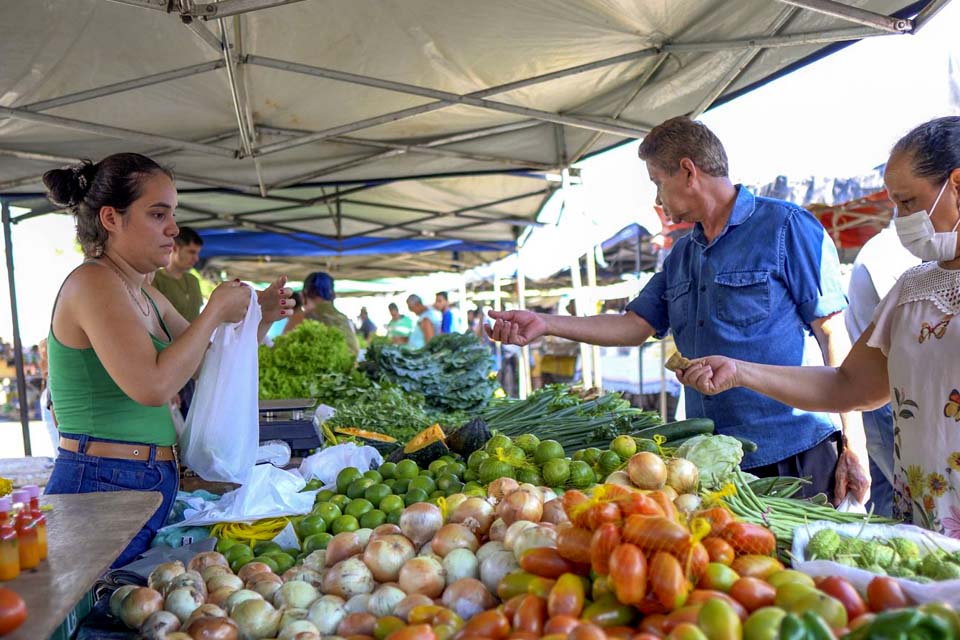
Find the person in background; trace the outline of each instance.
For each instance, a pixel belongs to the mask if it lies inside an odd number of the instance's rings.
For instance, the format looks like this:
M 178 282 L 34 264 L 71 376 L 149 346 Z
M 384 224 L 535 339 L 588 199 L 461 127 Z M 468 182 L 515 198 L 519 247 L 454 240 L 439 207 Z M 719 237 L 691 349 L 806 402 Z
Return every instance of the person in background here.
M 365 341 L 369 342 L 371 336 L 376 335 L 377 327 L 368 317 L 368 312 L 366 307 L 362 307 L 360 311 L 359 318 L 361 322 L 359 329 L 360 334 L 362 335 Z
M 441 314 L 440 333 L 444 334 L 455 333 L 459 332 L 458 327 L 457 316 L 450 304 L 447 292 L 443 291 L 436 294 L 434 308 Z
M 414 328 L 414 321 L 408 316 L 400 314 L 398 306 L 391 302 L 388 307 L 391 318 L 387 326 L 387 336 L 391 343 L 402 345 L 408 343 Z
M 479 336 L 480 334 L 480 317 L 478 309 L 468 309 L 467 314 L 467 328 L 466 333 L 470 333 Z
M 895 285 L 900 275 L 922 262 L 900 244 L 893 224 L 866 242 L 856 257 L 850 279 L 848 294 L 850 305 L 845 317 L 846 326 L 851 342 L 855 343 L 869 326 L 877 307 Z M 861 412 L 867 443 L 872 481 L 870 502 L 866 507 L 878 515 L 888 517 L 892 516 L 894 465 L 894 433 L 892 409 L 889 403 L 877 409 Z
M 304 281 L 302 290 L 304 314 L 305 319 L 314 320 L 342 331 L 349 349 L 355 355 L 359 355 L 359 345 L 354 327 L 346 315 L 337 310 L 333 302 L 335 298 L 334 279 L 328 274 L 324 272 L 313 272 Z
M 168 264 L 153 274 L 153 286 L 165 296 L 185 320 L 191 322 L 198 317 L 203 301 L 199 279 L 190 272 L 198 261 L 203 241 L 197 232 L 189 227 L 180 227 L 179 235 L 174 239 L 174 247 Z
M 442 320 L 440 312 L 433 308 L 426 307 L 420 296 L 413 294 L 407 297 L 407 307 L 417 317 L 408 344 L 411 348 L 418 349 L 424 347 L 436 335 L 440 333 Z
M 292 310 L 293 312 L 284 325 L 282 330 L 282 334 L 288 333 L 301 324 L 306 317 L 304 309 L 304 300 L 302 291 L 294 291 L 293 296 L 294 306 Z

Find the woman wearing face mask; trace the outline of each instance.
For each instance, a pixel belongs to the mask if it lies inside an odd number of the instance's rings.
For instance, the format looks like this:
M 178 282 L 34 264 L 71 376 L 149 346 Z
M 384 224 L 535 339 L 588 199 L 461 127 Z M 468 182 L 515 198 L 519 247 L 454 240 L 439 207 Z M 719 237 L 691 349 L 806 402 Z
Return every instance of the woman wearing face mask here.
M 960 117 L 943 117 L 922 124 L 898 141 L 891 152 L 884 178 L 891 201 L 896 205 L 896 229 L 903 245 L 925 263 L 904 273 L 877 309 L 872 322 L 840 367 L 781 367 L 742 362 L 716 355 L 699 359 L 677 377 L 705 394 L 717 394 L 739 385 L 803 410 L 837 412 L 873 409 L 891 401 L 895 423 L 894 516 L 960 539 L 960 390 L 960 359 L 960 319 L 953 321 L 960 310 L 960 246 L 957 229 L 960 224 Z

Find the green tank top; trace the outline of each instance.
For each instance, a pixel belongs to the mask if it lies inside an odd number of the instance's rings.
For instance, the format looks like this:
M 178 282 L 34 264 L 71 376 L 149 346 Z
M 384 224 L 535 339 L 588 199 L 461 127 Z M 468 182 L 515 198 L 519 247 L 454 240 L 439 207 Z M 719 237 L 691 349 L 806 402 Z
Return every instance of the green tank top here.
M 166 446 L 175 444 L 177 439 L 169 406 L 152 407 L 139 404 L 124 393 L 106 371 L 93 348 L 77 349 L 66 346 L 59 342 L 53 333 L 52 322 L 48 340 L 49 389 L 60 432 L 106 439 Z M 151 338 L 158 353 L 169 346 L 170 342 L 161 340 L 151 334 Z M 169 339 L 170 334 L 161 317 L 160 324 Z M 160 318 L 159 312 L 151 297 L 144 292 Z

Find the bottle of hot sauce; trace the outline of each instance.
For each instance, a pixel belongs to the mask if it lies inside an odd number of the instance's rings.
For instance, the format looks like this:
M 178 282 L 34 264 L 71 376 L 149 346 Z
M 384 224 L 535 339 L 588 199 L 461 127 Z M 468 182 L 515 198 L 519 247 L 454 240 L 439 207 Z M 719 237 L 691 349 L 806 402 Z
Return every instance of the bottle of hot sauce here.
M 2 497 L 0 501 L 0 580 L 11 580 L 17 577 L 20 571 L 19 547 L 17 533 L 11 523 L 9 515 L 12 505 L 10 497 Z
M 18 489 L 12 493 L 14 503 L 21 503 L 25 506 L 20 511 L 16 518 L 16 528 L 19 546 L 20 570 L 25 570 L 34 568 L 39 564 L 40 556 L 37 529 L 29 505 L 29 491 Z
M 39 550 L 39 557 L 41 561 L 47 559 L 48 547 L 47 525 L 45 516 L 40 509 L 39 504 L 40 488 L 36 485 L 26 485 L 22 488 L 28 491 L 30 496 L 29 505 L 32 516 L 36 524 Z

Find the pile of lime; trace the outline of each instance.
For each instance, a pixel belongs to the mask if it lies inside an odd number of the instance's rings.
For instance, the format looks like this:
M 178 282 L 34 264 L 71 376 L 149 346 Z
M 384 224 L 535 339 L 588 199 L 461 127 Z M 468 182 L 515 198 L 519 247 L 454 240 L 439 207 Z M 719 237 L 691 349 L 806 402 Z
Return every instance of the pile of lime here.
M 249 544 L 226 538 L 219 538 L 214 550 L 224 555 L 232 570 L 236 573 L 245 565 L 251 562 L 261 562 L 268 565 L 275 573 L 282 574 L 292 567 L 305 556 L 303 552 L 294 548 L 283 548 L 278 544 L 272 541 L 264 541 L 258 542 L 251 547 Z
M 482 484 L 488 484 L 501 477 L 509 477 L 523 483 L 560 488 L 588 488 L 597 482 L 597 476 L 593 468 L 581 460 L 567 458 L 563 446 L 555 440 L 541 440 L 532 434 L 525 434 L 512 438 L 502 435 L 494 435 L 482 449 L 475 452 L 467 459 L 468 478 L 472 472 Z
M 612 440 L 608 449 L 604 450 L 595 447 L 580 450 L 573 453 L 572 460 L 585 462 L 594 472 L 597 478 L 601 480 L 620 468 L 635 454 L 644 451 L 655 453 L 660 453 L 659 447 L 653 440 L 638 438 L 627 435 L 620 435 Z

